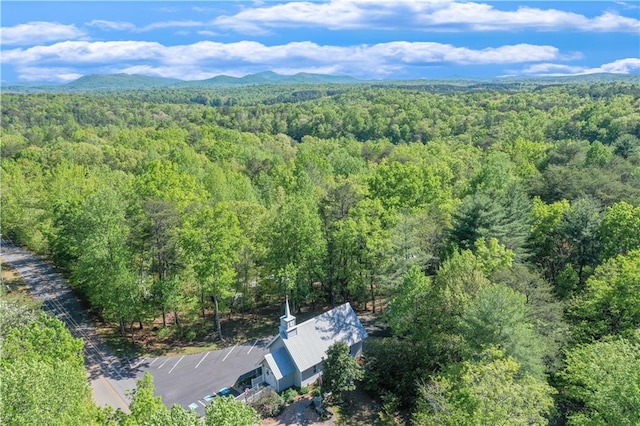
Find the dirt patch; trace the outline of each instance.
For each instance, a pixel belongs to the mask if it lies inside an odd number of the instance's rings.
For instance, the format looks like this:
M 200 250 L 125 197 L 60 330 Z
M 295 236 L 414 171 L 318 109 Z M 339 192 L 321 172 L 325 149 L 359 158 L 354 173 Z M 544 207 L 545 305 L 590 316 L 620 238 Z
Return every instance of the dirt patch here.
M 262 421 L 262 426 L 299 425 L 317 425 L 332 426 L 336 424 L 334 416 L 323 421 L 311 406 L 312 397 L 308 395 L 304 395 L 299 397 L 292 403 L 287 406 L 280 415 L 275 418 L 268 418 Z
M 0 292 L 1 294 L 5 294 L 9 298 L 15 298 L 27 300 L 33 300 L 33 299 L 29 292 L 25 282 L 11 265 L 3 261 L 1 264 L 1 280 L 2 288 Z

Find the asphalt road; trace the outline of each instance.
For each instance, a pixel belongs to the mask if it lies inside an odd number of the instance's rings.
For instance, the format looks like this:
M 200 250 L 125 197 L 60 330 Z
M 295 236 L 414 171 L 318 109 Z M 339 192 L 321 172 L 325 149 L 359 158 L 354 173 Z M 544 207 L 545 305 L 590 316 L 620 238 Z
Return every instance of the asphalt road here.
M 13 245 L 3 239 L 0 243 L 0 256 L 15 268 L 17 272 L 24 280 L 31 294 L 37 299 L 43 301 L 43 309 L 55 315 L 64 322 L 73 336 L 83 339 L 85 343 L 84 347 L 85 365 L 89 374 L 95 401 L 101 406 L 108 405 L 128 412 L 129 391 L 135 387 L 136 377 L 110 349 L 96 331 L 92 323 L 82 309 L 80 303 L 64 280 L 52 267 L 29 252 Z
M 186 408 L 192 407 L 203 416 L 206 403 L 203 397 L 213 394 L 222 388 L 232 386 L 241 375 L 254 369 L 266 352 L 267 340 L 254 341 L 221 350 L 192 355 L 124 360 L 117 357 L 98 334 L 75 296 L 62 277 L 49 265 L 31 253 L 2 239 L 0 243 L 0 256 L 15 268 L 25 281 L 32 295 L 43 302 L 43 309 L 59 317 L 75 337 L 82 338 L 85 343 L 85 363 L 96 403 L 101 406 L 110 405 L 128 412 L 130 393 L 135 387 L 135 382 L 148 372 L 153 376 L 157 395 L 161 396 L 168 407 L 178 404 Z

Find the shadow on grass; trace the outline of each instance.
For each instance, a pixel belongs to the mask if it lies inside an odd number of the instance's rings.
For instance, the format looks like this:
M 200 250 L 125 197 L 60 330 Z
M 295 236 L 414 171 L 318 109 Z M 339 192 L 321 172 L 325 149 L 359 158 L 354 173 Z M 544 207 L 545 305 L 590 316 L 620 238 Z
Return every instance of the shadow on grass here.
M 379 409 L 378 404 L 361 389 L 356 389 L 355 391 L 344 393 L 344 403 L 339 405 L 333 405 L 329 407 L 335 414 L 335 424 L 341 426 L 381 425 L 382 424 L 378 415 Z
M 277 322 L 271 318 L 265 318 L 265 313 L 255 314 L 224 316 L 221 321 L 223 340 L 219 340 L 212 315 L 207 317 L 204 323 L 201 317 L 181 318 L 181 324 L 177 325 L 170 323 L 165 328 L 159 318 L 150 324 L 146 324 L 141 330 L 136 323 L 134 327 L 135 343 L 131 341 L 131 330 L 127 329 L 126 336 L 122 336 L 118 327 L 112 324 L 103 323 L 97 326 L 98 332 L 117 355 L 126 358 L 186 355 L 221 349 L 250 341 L 259 340 L 273 336 L 277 331 Z M 94 323 L 100 323 L 94 317 Z

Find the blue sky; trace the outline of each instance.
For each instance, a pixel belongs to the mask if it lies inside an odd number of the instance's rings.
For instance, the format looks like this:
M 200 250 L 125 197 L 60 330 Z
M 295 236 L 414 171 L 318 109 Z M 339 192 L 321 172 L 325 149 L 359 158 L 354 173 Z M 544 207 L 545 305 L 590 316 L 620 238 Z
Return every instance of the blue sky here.
M 1 67 L 3 81 L 65 83 L 87 74 L 127 73 L 192 80 L 206 79 L 221 74 L 237 76 L 269 70 L 284 74 L 304 72 L 351 76 L 362 79 L 390 79 L 564 75 L 610 72 L 628 74 L 640 74 L 640 1 L 570 1 L 500 2 L 429 0 L 329 0 L 308 2 L 244 1 L 214 1 L 204 2 L 176 1 L 58 2 L 1 1 Z

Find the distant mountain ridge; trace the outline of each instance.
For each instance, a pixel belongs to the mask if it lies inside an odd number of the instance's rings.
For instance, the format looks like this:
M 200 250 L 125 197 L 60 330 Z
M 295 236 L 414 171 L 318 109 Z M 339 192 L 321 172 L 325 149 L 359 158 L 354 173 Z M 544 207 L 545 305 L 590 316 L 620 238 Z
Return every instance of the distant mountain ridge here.
M 600 82 L 612 82 L 619 81 L 640 82 L 640 75 L 636 74 L 601 73 L 592 73 L 590 74 L 581 74 L 564 76 L 521 76 L 505 77 L 498 79 L 504 81 L 515 81 L 538 82 L 556 82 L 560 83 L 569 82 L 580 82 L 582 83 L 591 82 L 595 83 Z
M 222 85 L 247 85 L 270 84 L 306 84 L 329 83 L 354 83 L 360 81 L 350 76 L 337 76 L 307 73 L 299 73 L 292 75 L 283 75 L 270 71 L 255 74 L 251 74 L 241 77 L 234 77 L 223 75 L 218 76 L 205 80 L 184 82 L 179 85 L 182 87 L 204 87 Z
M 182 82 L 182 80 L 141 75 L 120 73 L 118 74 L 105 74 L 101 75 L 95 74 L 83 76 L 69 83 L 57 86 L 72 90 L 97 90 L 140 89 L 165 87 L 175 85 Z
M 59 85 L 44 84 L 39 86 L 33 83 L 28 84 L 11 84 L 3 83 L 3 88 L 40 88 L 46 91 L 61 91 L 65 92 L 88 91 L 114 91 L 161 88 L 210 88 L 224 86 L 260 85 L 269 84 L 308 84 L 331 83 L 354 83 L 360 81 L 350 76 L 339 76 L 305 73 L 300 73 L 292 75 L 283 75 L 269 71 L 239 77 L 221 75 L 205 80 L 186 81 L 177 79 L 157 77 L 135 74 L 96 74 L 86 75 L 68 83 Z
M 3 91 L 32 93 L 37 92 L 70 93 L 77 92 L 142 90 L 167 88 L 208 89 L 264 85 L 349 84 L 398 85 L 399 86 L 433 84 L 470 87 L 474 85 L 490 87 L 502 85 L 525 84 L 537 84 L 542 85 L 575 83 L 580 84 L 619 82 L 640 83 L 640 75 L 612 74 L 604 73 L 569 76 L 519 76 L 492 78 L 419 79 L 407 80 L 361 80 L 348 76 L 341 76 L 307 73 L 299 73 L 292 75 L 284 75 L 271 71 L 267 71 L 240 77 L 220 75 L 204 80 L 187 81 L 178 79 L 157 77 L 135 74 L 99 74 L 85 75 L 69 83 L 57 85 L 48 83 L 10 83 L 2 82 Z

